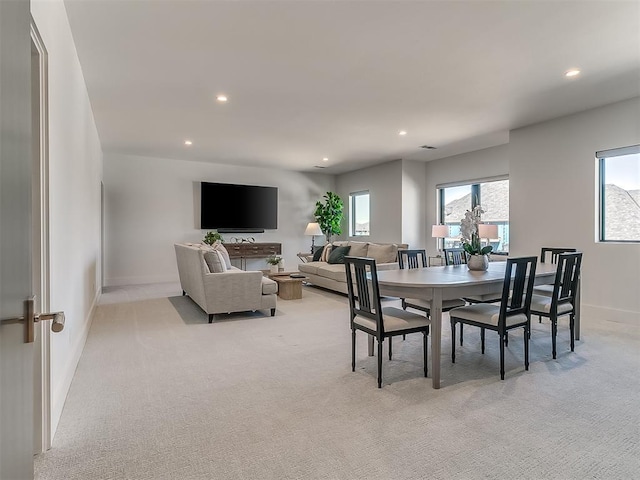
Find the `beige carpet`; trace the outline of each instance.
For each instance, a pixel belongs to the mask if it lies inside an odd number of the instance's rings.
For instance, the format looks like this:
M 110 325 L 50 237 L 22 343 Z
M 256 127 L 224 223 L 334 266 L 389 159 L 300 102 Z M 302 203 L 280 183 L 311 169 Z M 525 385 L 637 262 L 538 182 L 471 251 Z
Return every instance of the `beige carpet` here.
M 36 479 L 82 480 L 95 479 L 517 479 L 640 479 L 640 365 L 638 328 L 592 319 L 583 319 L 583 337 L 573 353 L 569 352 L 566 321 L 560 328 L 558 360 L 551 360 L 549 325 L 533 323 L 530 372 L 523 371 L 521 334 L 511 334 L 506 361 L 506 380 L 499 380 L 497 337 L 487 332 L 487 354 L 480 355 L 478 332 L 467 326 L 465 346 L 457 349 L 457 364 L 451 365 L 448 317 L 444 326 L 442 389 L 433 391 L 430 379 L 422 377 L 420 333 L 394 341 L 394 360 L 383 362 L 383 389 L 376 389 L 376 359 L 366 355 L 366 337 L 359 334 L 356 373 L 350 371 L 350 336 L 346 298 L 306 286 L 303 300 L 279 301 L 277 315 L 236 314 L 209 326 L 206 315 L 186 297 L 179 296 L 100 305 L 62 415 L 52 450 L 36 458 Z

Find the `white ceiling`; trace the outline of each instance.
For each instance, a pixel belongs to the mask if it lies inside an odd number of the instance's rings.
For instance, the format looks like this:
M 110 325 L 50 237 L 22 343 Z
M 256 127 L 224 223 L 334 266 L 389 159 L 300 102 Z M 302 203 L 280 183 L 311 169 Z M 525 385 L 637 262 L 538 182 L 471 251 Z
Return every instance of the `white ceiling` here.
M 339 173 L 394 159 L 430 160 L 508 142 L 508 130 L 640 95 L 640 1 L 211 1 L 177 0 L 170 1 L 66 0 L 65 3 L 104 151 L 316 172 L 315 165 L 326 165 L 325 173 Z M 566 79 L 563 72 L 574 67 L 583 70 L 579 78 Z M 222 105 L 214 99 L 219 92 L 228 95 L 230 101 Z M 438 148 L 428 151 L 418 147 L 427 144 Z M 191 148 L 183 145 L 185 138 L 193 141 Z

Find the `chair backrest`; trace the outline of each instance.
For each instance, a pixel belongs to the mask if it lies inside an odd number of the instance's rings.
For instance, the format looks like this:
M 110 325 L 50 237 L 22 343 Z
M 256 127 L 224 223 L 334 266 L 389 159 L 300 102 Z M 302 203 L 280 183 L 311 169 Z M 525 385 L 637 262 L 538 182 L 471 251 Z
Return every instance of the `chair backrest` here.
M 535 273 L 538 257 L 532 256 L 530 257 L 509 258 L 506 262 L 499 321 L 499 328 L 504 329 L 507 317 L 521 314 L 530 315 L 530 308 L 535 278 Z
M 376 264 L 375 259 L 371 258 L 345 256 L 344 259 L 349 302 L 351 327 L 355 316 L 360 315 L 375 320 L 377 325 L 376 332 L 380 339 L 384 334 L 384 328 L 379 290 Z
M 550 256 L 551 263 L 556 264 L 558 261 L 558 256 L 563 253 L 570 252 L 574 252 L 578 251 L 574 248 L 567 248 L 545 247 L 541 247 L 540 262 L 542 263 L 546 263 L 547 257 Z
M 574 253 L 561 253 L 558 258 L 558 263 L 554 285 L 554 291 L 552 297 L 552 310 L 555 304 L 571 303 L 574 304 L 580 273 L 582 256 L 582 252 Z
M 406 268 L 411 269 L 425 267 L 427 266 L 426 255 L 426 250 L 422 249 L 403 249 L 398 251 L 398 260 L 399 268 L 402 269 Z
M 445 265 L 461 265 L 467 263 L 467 258 L 466 253 L 463 248 L 447 248 L 443 249 L 445 261 Z

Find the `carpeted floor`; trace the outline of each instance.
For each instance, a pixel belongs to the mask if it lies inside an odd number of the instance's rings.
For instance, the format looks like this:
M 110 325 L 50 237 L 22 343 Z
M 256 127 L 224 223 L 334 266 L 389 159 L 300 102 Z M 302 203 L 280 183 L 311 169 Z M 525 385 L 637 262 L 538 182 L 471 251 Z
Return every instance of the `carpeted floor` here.
M 569 350 L 567 321 L 560 327 L 558 360 L 551 360 L 549 323 L 533 324 L 530 371 L 524 372 L 521 334 L 511 333 L 506 361 L 507 379 L 499 381 L 498 338 L 487 332 L 487 354 L 480 355 L 478 331 L 466 326 L 464 346 L 457 349 L 457 364 L 451 365 L 448 316 L 443 329 L 442 388 L 435 391 L 422 375 L 421 333 L 394 340 L 394 360 L 383 360 L 383 389 L 376 389 L 376 358 L 366 356 L 366 337 L 359 334 L 356 373 L 350 370 L 350 338 L 346 297 L 305 286 L 303 300 L 279 301 L 275 318 L 261 313 L 235 314 L 210 326 L 204 313 L 185 296 L 127 301 L 128 296 L 107 297 L 97 311 L 88 340 L 76 373 L 51 450 L 36 458 L 37 480 L 140 479 L 558 479 L 640 479 L 640 337 L 637 327 L 583 318 L 583 337 L 572 354 Z

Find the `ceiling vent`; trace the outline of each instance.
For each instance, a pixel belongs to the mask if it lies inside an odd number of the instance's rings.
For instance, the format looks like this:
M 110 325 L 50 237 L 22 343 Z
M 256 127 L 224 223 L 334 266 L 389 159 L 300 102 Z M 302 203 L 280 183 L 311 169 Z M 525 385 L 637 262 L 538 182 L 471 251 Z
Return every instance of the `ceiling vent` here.
M 327 167 L 320 165 L 319 165 L 315 165 L 314 168 L 316 168 L 323 169 Z
M 423 145 L 421 146 L 420 147 L 420 148 L 425 149 L 431 150 L 435 150 L 436 148 L 436 147 L 428 145 Z

